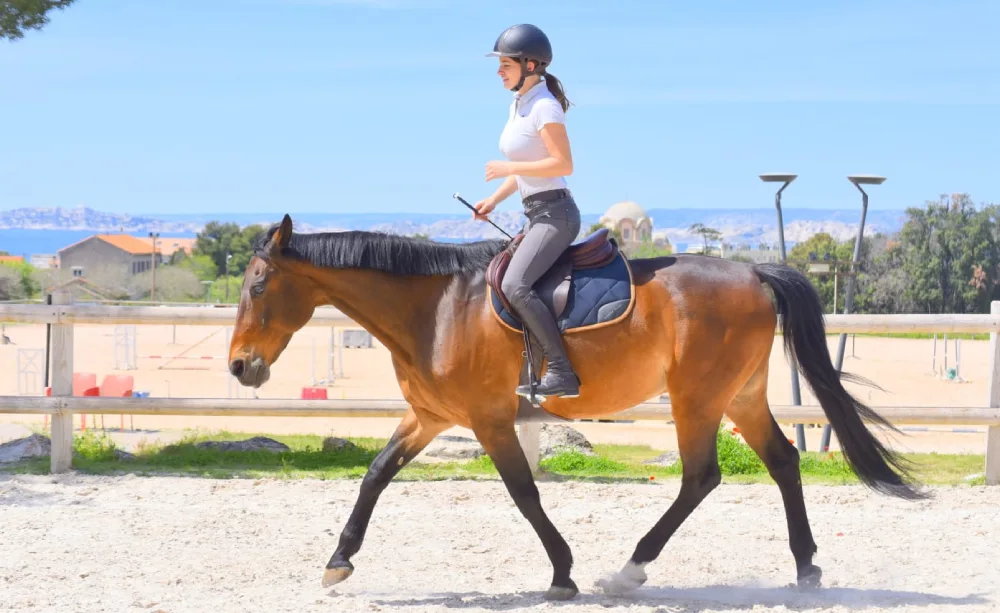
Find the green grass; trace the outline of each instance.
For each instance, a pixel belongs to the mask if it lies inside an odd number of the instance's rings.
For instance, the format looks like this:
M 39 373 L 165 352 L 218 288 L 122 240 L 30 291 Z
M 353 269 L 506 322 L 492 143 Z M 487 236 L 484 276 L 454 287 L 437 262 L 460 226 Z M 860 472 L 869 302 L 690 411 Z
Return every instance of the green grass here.
M 196 443 L 206 440 L 242 440 L 256 435 L 245 433 L 213 432 L 192 432 L 176 443 L 139 446 L 133 459 L 119 459 L 111 437 L 88 431 L 74 437 L 74 468 L 80 472 L 94 474 L 181 475 L 212 478 L 287 478 L 360 479 L 386 441 L 378 438 L 351 438 L 356 449 L 323 452 L 322 437 L 317 435 L 263 435 L 286 444 L 291 451 L 276 453 L 267 451 L 239 452 L 197 448 Z M 668 466 L 644 465 L 645 461 L 660 455 L 659 451 L 646 446 L 596 444 L 593 456 L 577 452 L 567 452 L 542 460 L 540 464 L 543 478 L 611 482 L 636 482 L 677 479 L 681 473 L 680 461 Z M 982 473 L 985 459 L 982 454 L 905 454 L 905 458 L 914 463 L 914 475 L 920 482 L 933 485 L 983 485 L 983 478 L 967 481 L 967 475 Z M 724 483 L 774 483 L 760 460 L 741 438 L 721 427 L 716 438 Z M 449 479 L 498 479 L 498 475 L 490 458 L 484 456 L 468 462 L 410 463 L 396 478 L 404 482 Z M 833 485 L 859 483 L 839 453 L 804 452 L 799 460 L 803 483 Z M 5 467 L 5 472 L 46 473 L 50 467 L 48 457 L 34 459 Z

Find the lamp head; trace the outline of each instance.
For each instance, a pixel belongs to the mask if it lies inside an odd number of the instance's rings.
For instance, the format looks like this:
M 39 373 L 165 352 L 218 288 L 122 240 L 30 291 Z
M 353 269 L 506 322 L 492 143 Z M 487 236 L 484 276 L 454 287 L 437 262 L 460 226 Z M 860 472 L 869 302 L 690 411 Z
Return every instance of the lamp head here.
M 791 182 L 797 178 L 797 174 L 779 173 L 767 173 L 759 175 L 760 179 L 765 182 Z
M 847 179 L 856 185 L 862 184 L 881 185 L 886 179 L 886 177 L 871 175 L 849 175 Z

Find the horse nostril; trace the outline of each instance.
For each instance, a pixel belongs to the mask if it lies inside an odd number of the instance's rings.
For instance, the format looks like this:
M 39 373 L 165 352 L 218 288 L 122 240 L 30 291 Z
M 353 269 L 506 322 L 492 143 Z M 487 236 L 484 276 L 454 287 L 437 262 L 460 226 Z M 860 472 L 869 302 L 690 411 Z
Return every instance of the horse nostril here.
M 246 360 L 243 358 L 239 358 L 232 361 L 229 368 L 232 375 L 238 378 L 242 376 L 246 368 Z

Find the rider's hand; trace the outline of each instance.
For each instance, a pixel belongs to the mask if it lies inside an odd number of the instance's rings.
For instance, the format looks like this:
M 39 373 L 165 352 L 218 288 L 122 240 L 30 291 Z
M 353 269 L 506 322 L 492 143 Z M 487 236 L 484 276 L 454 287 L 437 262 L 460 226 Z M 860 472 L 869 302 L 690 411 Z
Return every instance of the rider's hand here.
M 477 202 L 473 207 L 477 210 L 474 214 L 474 218 L 481 221 L 487 221 L 487 215 L 494 210 L 498 203 L 493 202 L 492 198 L 487 198 Z

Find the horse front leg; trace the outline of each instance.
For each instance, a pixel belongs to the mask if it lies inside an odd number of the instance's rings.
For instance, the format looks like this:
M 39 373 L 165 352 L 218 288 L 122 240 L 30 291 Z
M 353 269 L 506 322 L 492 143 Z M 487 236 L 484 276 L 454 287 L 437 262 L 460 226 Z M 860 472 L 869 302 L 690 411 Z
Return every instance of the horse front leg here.
M 349 559 L 360 550 L 368 524 L 379 496 L 399 471 L 423 450 L 431 440 L 450 426 L 448 423 L 434 420 L 424 415 L 418 416 L 411 407 L 404 417 L 387 444 L 372 462 L 361 484 L 359 494 L 351 514 L 341 533 L 338 546 L 326 566 L 322 582 L 323 587 L 329 587 L 346 580 L 355 570 Z
M 573 560 L 570 547 L 546 515 L 540 501 L 540 496 L 528 463 L 516 435 L 514 424 L 473 426 L 475 434 L 496 467 L 517 508 L 528 521 L 540 539 L 553 567 L 553 577 L 551 585 L 545 595 L 546 600 L 569 600 L 580 592 L 570 575 Z

